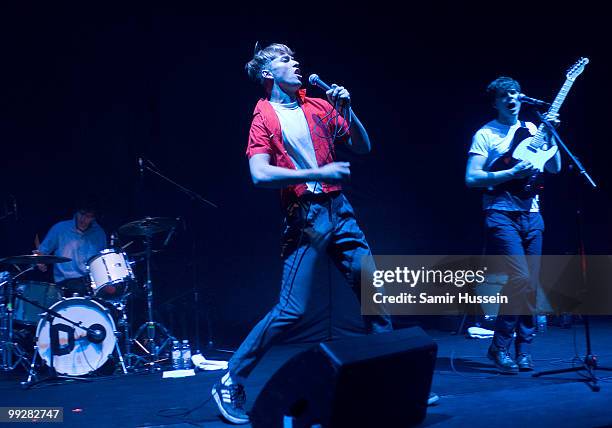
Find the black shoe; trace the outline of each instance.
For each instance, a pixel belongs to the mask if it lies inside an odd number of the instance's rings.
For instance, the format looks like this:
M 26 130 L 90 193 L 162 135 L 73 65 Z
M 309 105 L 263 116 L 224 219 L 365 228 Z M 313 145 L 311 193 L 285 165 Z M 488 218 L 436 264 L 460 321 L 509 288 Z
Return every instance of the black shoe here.
M 509 374 L 513 374 L 518 373 L 519 367 L 506 350 L 497 348 L 491 345 L 488 350 L 487 357 L 493 361 L 498 370 L 502 373 Z
M 225 385 L 219 381 L 213 386 L 212 395 L 223 417 L 228 421 L 235 424 L 245 424 L 249 422 L 249 418 L 244 409 L 244 407 L 246 400 L 246 395 L 243 386 L 239 384 Z
M 531 355 L 527 353 L 521 353 L 517 355 L 516 364 L 517 364 L 520 371 L 530 371 L 534 370 L 534 366 Z

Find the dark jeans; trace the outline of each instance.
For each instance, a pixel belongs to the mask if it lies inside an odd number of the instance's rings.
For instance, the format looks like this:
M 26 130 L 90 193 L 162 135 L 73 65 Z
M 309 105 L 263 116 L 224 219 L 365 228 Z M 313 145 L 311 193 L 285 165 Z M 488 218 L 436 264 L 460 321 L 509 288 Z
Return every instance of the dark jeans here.
M 497 348 L 509 350 L 512 340 L 512 334 L 516 332 L 515 348 L 517 353 L 524 352 L 529 352 L 529 345 L 533 339 L 535 331 L 534 315 L 535 311 L 536 289 L 539 281 L 544 223 L 540 213 L 512 211 L 487 210 L 485 214 L 487 250 L 487 255 L 501 255 L 502 269 L 508 276 L 508 280 L 502 292 L 509 298 L 509 305 L 502 305 L 496 321 L 493 343 Z
M 229 362 L 229 369 L 231 376 L 239 380 L 247 377 L 267 350 L 274 344 L 279 342 L 286 331 L 303 317 L 312 292 L 316 261 L 320 257 L 328 255 L 351 286 L 356 296 L 360 299 L 362 257 L 371 255 L 370 248 L 355 218 L 352 206 L 342 194 L 337 193 L 333 195 L 319 195 L 302 198 L 288 206 L 281 241 L 281 255 L 283 262 L 283 270 L 280 297 L 278 302 L 272 309 L 251 331 Z M 391 320 L 383 307 L 379 315 L 363 317 L 369 331 L 374 332 L 392 331 Z M 375 270 L 373 264 L 362 268 Z

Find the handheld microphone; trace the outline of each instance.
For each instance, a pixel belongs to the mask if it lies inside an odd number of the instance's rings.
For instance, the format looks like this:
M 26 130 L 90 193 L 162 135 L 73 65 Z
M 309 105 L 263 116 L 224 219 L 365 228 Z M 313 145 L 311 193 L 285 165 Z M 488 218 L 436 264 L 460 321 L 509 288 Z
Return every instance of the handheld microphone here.
M 517 95 L 516 99 L 521 102 L 524 103 L 537 106 L 550 106 L 551 104 L 547 102 L 537 99 L 529 97 L 522 93 L 521 93 Z
M 330 86 L 321 80 L 317 74 L 311 74 L 308 80 L 311 85 L 316 86 L 326 91 L 330 90 L 332 86 Z

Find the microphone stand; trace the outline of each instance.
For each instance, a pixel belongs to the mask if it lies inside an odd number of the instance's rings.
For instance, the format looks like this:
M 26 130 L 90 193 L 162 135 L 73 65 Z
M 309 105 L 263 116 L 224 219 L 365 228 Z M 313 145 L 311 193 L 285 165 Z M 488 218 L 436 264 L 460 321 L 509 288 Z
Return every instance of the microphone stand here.
M 598 187 L 594 181 L 590 176 L 578 158 L 574 155 L 563 141 L 557 132 L 555 127 L 547 120 L 545 118 L 541 113 L 536 111 L 537 115 L 544 125 L 548 128 L 551 133 L 555 138 L 558 145 L 565 151 L 576 167 L 579 171 L 580 174 L 584 176 L 589 183 L 593 189 Z
M 59 380 L 72 380 L 86 382 L 91 382 L 91 380 L 83 377 L 76 376 L 58 375 L 58 374 L 54 366 L 54 350 L 51 348 L 49 367 L 49 375 L 45 378 L 39 380 L 35 368 L 36 360 L 38 352 L 38 345 L 35 344 L 33 356 L 28 374 L 28 380 L 20 382 L 22 389 L 28 389 L 39 384 L 50 381 Z M 52 327 L 54 320 L 57 317 L 65 320 L 80 328 L 89 332 L 90 329 L 85 328 L 62 316 L 58 313 L 35 303 L 21 296 L 17 296 L 29 303 L 47 310 L 45 317 L 46 320 L 49 324 L 49 340 L 51 344 Z
M 4 214 L 5 215 L 0 216 L 0 220 L 4 220 L 4 219 L 15 215 L 15 211 L 9 211 Z
M 586 353 L 583 360 L 583 365 L 579 367 L 575 367 L 537 372 L 531 376 L 536 377 L 552 374 L 575 372 L 586 370 L 587 374 L 586 378 L 586 382 L 594 392 L 598 392 L 601 388 L 594 370 L 612 371 L 612 368 L 604 367 L 598 365 L 596 356 L 592 353 L 589 317 L 587 313 L 582 316 L 584 322 L 586 345 Z M 536 112 L 541 121 L 555 138 L 557 143 L 566 153 L 578 170 L 580 175 L 584 176 L 592 189 L 596 189 L 597 185 L 588 173 L 578 158 L 573 154 L 562 140 L 554 127 L 540 112 Z M 587 288 L 586 256 L 583 237 L 583 231 L 582 212 L 578 208 L 577 213 L 580 265 L 583 287 Z
M 197 193 L 183 186 L 164 175 L 156 169 L 157 168 L 152 162 L 145 158 L 142 159 L 148 164 L 141 166 L 146 170 L 154 174 L 173 185 L 192 199 L 198 200 L 203 203 L 211 206 L 215 208 L 219 208 L 216 204 L 204 198 Z M 154 168 L 151 168 L 152 165 Z
M 193 284 L 192 292 L 194 300 L 195 311 L 195 346 L 193 354 L 199 353 L 201 349 L 200 342 L 200 306 L 200 294 L 198 289 L 199 283 L 197 256 L 197 233 L 193 233 L 192 250 L 192 262 Z M 216 208 L 220 208 L 216 204 L 206 199 L 197 193 L 183 186 L 161 173 L 153 163 L 145 158 L 140 158 L 145 162 L 139 162 L 141 170 L 146 170 L 167 182 L 171 184 L 191 199 L 193 208 L 196 202 Z M 212 323 L 210 322 L 209 309 L 206 312 L 206 323 L 208 339 L 207 348 L 212 349 L 214 345 Z
M 15 219 L 16 221 L 17 217 L 17 212 L 14 208 L 12 211 L 6 209 L 6 206 L 4 209 L 4 214 L 0 216 L 0 221 L 10 217 L 13 216 Z

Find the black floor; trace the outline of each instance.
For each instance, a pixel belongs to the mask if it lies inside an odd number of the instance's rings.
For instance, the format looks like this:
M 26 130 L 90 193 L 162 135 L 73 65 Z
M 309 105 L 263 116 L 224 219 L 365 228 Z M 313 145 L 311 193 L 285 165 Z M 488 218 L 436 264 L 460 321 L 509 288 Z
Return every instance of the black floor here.
M 599 371 L 601 391 L 595 393 L 584 381 L 582 373 L 560 374 L 534 378 L 528 373 L 511 376 L 497 374 L 485 356 L 489 340 L 465 338 L 438 331 L 427 331 L 439 345 L 438 357 L 432 388 L 441 398 L 438 404 L 429 408 L 427 417 L 422 426 L 435 427 L 521 427 L 526 426 L 549 427 L 597 427 L 612 426 L 612 372 Z M 200 372 L 194 377 L 178 379 L 161 379 L 161 374 L 147 374 L 97 378 L 85 383 L 43 384 L 28 390 L 21 389 L 18 381 L 23 379 L 22 373 L 9 373 L 0 377 L 0 406 L 64 406 L 64 426 L 119 426 L 124 427 L 179 426 L 225 426 L 220 420 L 209 394 L 210 388 L 219 376 L 219 372 Z M 537 368 L 543 370 L 571 367 L 575 356 L 584 354 L 585 346 L 583 325 L 574 325 L 570 330 L 552 327 L 543 335 L 537 336 L 533 351 Z M 250 404 L 272 373 L 290 357 L 312 345 L 295 345 L 274 348 L 257 368 L 246 384 Z M 592 346 L 601 366 L 612 366 L 612 321 L 593 321 L 592 332 Z

